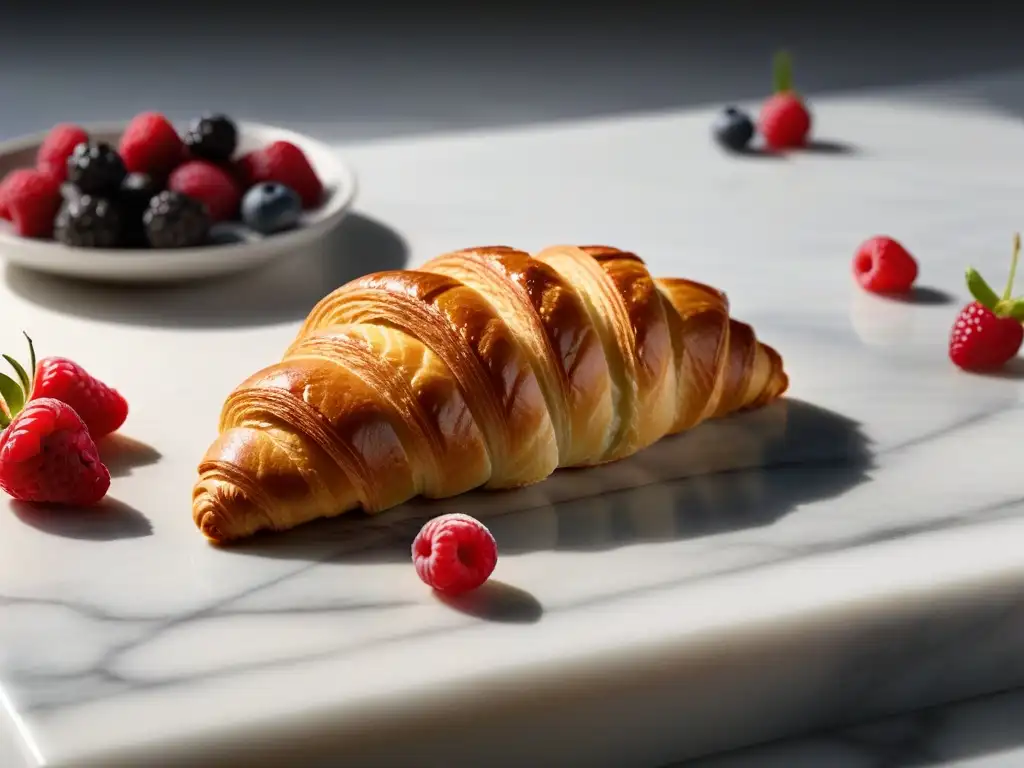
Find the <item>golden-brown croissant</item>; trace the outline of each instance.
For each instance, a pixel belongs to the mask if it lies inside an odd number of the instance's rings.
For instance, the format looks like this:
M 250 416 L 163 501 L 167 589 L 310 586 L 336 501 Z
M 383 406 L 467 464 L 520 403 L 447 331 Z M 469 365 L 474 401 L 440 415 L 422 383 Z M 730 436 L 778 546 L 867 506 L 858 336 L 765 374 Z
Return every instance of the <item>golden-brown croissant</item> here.
M 765 404 L 781 396 L 789 384 L 778 353 L 757 341 L 751 326 L 729 318 L 726 296 L 708 286 L 681 279 L 653 279 L 637 255 L 604 246 L 557 246 L 532 256 L 509 247 L 483 247 L 442 255 L 418 269 L 376 273 L 352 281 L 323 298 L 311 312 L 282 360 L 250 377 L 229 395 L 220 417 L 220 434 L 202 460 L 193 496 L 193 520 L 207 538 L 220 543 L 267 530 L 281 530 L 357 508 L 374 514 L 416 497 L 445 498 L 477 488 L 512 488 L 541 481 L 559 467 L 595 465 L 629 456 L 669 434 L 689 429 L 706 419 Z

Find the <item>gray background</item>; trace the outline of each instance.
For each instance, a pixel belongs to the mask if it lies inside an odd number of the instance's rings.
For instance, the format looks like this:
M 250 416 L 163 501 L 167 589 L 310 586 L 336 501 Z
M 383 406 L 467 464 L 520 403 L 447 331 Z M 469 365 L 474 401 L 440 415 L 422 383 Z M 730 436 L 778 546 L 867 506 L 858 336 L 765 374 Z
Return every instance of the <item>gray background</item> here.
M 688 0 L 669 3 L 578 4 L 544 11 L 519 3 L 407 4 L 371 3 L 372 9 L 342 3 L 181 1 L 172 3 L 46 3 L 9 3 L 0 26 L 0 135 L 10 137 L 69 118 L 81 121 L 127 118 L 141 109 L 159 109 L 177 118 L 216 108 L 241 117 L 316 127 L 322 136 L 355 140 L 444 129 L 521 124 L 641 110 L 654 110 L 761 96 L 770 82 L 769 57 L 780 44 L 791 47 L 797 59 L 798 86 L 812 93 L 956 78 L 1024 67 L 1024 8 L 1013 2 L 919 3 Z

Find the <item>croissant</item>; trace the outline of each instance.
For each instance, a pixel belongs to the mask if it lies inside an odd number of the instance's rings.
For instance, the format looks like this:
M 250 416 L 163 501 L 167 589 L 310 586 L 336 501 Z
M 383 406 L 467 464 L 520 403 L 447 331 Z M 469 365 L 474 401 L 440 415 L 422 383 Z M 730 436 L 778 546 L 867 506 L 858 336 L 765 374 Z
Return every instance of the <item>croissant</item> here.
M 444 499 L 476 488 L 509 489 L 542 481 L 557 468 L 597 465 L 632 455 L 667 435 L 690 429 L 704 420 L 767 404 L 783 394 L 789 384 L 778 352 L 756 340 L 752 327 L 729 317 L 726 295 L 703 284 L 681 279 L 653 279 L 639 256 L 606 246 L 556 246 L 532 256 L 507 246 L 472 248 L 439 256 L 418 269 L 372 273 L 336 289 L 313 308 L 281 361 L 254 374 L 229 394 L 220 416 L 219 435 L 202 460 L 193 494 L 193 520 L 207 538 L 220 544 L 267 530 L 279 531 L 358 508 L 373 514 L 419 496 Z

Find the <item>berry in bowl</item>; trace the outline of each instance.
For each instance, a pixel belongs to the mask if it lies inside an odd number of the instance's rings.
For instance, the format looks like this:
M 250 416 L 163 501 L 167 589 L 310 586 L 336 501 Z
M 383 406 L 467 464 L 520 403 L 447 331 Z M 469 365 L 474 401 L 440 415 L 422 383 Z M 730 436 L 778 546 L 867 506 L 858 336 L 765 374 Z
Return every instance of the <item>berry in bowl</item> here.
M 356 191 L 355 176 L 328 145 L 285 129 L 236 121 L 224 115 L 203 115 L 180 130 L 160 113 L 146 112 L 121 125 L 87 126 L 60 124 L 43 134 L 0 143 L 0 257 L 26 268 L 70 277 L 119 282 L 156 282 L 192 279 L 239 271 L 314 246 L 336 228 L 351 205 Z

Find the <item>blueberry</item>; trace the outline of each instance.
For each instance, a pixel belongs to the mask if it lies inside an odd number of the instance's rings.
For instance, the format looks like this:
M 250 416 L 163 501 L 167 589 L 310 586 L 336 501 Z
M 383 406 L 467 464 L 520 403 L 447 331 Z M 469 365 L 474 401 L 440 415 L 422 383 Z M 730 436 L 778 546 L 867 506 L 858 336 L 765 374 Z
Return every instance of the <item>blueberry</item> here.
M 212 245 L 221 245 L 238 244 L 248 242 L 250 234 L 250 230 L 243 225 L 236 222 L 220 222 L 211 227 L 207 237 L 207 242 Z
M 262 234 L 271 234 L 296 226 L 302 211 L 302 200 L 294 190 L 282 184 L 270 182 L 255 185 L 245 193 L 241 206 L 242 220 L 248 227 Z
M 738 108 L 730 106 L 724 109 L 715 120 L 712 131 L 715 139 L 722 147 L 737 152 L 746 149 L 753 137 L 755 131 L 753 122 L 747 114 Z

